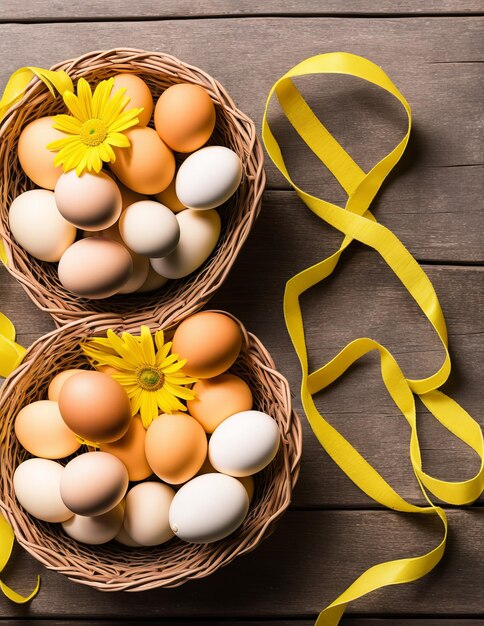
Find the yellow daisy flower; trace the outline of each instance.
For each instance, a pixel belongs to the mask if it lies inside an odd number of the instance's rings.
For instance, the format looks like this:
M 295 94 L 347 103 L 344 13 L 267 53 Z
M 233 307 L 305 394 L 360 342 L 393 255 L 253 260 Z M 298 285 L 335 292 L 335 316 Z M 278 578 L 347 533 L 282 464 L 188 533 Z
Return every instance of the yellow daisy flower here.
M 137 337 L 125 332 L 120 336 L 108 329 L 106 338 L 94 338 L 80 345 L 95 367 L 109 365 L 118 371 L 110 375 L 122 385 L 130 398 L 132 415 L 140 414 L 145 429 L 160 413 L 171 413 L 175 411 L 187 411 L 186 407 L 180 400 L 190 400 L 195 398 L 195 393 L 187 385 L 198 381 L 185 375 L 182 370 L 187 361 L 178 359 L 178 354 L 170 354 L 172 342 L 164 343 L 164 334 L 162 330 L 156 332 L 153 338 L 148 327 L 141 326 L 141 336 Z
M 49 143 L 46 148 L 58 153 L 54 160 L 54 166 L 62 165 L 65 172 L 75 168 L 79 177 L 85 170 L 99 172 L 102 168 L 103 162 L 114 162 L 116 157 L 112 147 L 129 147 L 130 142 L 123 132 L 138 123 L 142 108 L 134 108 L 124 111 L 130 99 L 125 96 L 126 89 L 118 89 L 111 98 L 110 96 L 114 83 L 113 77 L 98 84 L 93 95 L 88 82 L 81 77 L 77 84 L 77 96 L 68 90 L 63 93 L 63 100 L 72 115 L 63 114 L 55 116 L 53 127 L 69 135 Z

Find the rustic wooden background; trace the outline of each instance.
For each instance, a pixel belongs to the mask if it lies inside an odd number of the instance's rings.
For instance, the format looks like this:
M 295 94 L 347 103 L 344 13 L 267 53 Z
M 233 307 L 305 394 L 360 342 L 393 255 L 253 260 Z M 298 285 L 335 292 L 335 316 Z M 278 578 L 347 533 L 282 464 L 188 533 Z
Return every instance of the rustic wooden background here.
M 478 0 L 295 0 L 133 1 L 0 0 L 0 88 L 14 69 L 26 65 L 48 66 L 91 50 L 125 46 L 169 52 L 208 71 L 225 85 L 239 107 L 254 118 L 259 129 L 265 97 L 273 81 L 306 56 L 340 49 L 363 55 L 383 66 L 411 103 L 415 122 L 410 147 L 373 206 L 379 220 L 394 230 L 426 269 L 439 294 L 448 323 L 454 370 L 446 389 L 481 422 L 484 372 L 482 191 L 484 4 Z M 17 548 L 5 576 L 14 587 L 28 591 L 37 573 L 42 575 L 42 592 L 28 607 L 18 607 L 0 598 L 0 624 L 18 624 L 41 619 L 51 624 L 71 624 L 82 619 L 94 624 L 138 623 L 143 620 L 204 624 L 212 621 L 240 626 L 309 626 L 317 613 L 367 567 L 382 560 L 420 554 L 439 542 L 441 529 L 433 520 L 400 515 L 379 508 L 356 488 L 327 457 L 305 425 L 302 471 L 292 506 L 273 535 L 259 549 L 209 578 L 174 590 L 161 590 L 137 594 L 102 594 L 77 585 L 44 568 Z M 309 213 L 268 161 L 268 184 L 262 214 L 231 275 L 211 305 L 236 313 L 264 342 L 293 387 L 298 408 L 299 369 L 282 320 L 282 298 L 285 281 L 299 270 L 333 251 L 339 238 Z M 444 356 L 434 333 L 385 265 L 369 250 L 354 245 L 330 280 L 303 299 L 312 364 L 321 364 L 354 337 L 369 335 L 389 346 L 410 378 L 434 372 Z M 422 581 L 377 592 L 353 605 L 342 623 L 357 626 L 484 625 L 483 562 L 484 510 L 481 501 L 467 509 L 451 508 L 448 513 L 451 527 L 447 553 L 439 567 Z M 319 407 L 405 497 L 422 502 L 408 459 L 409 428 L 382 388 L 376 359 L 369 357 L 319 399 Z M 313 107 L 364 169 L 369 167 L 398 141 L 405 123 L 398 105 L 367 85 L 334 77 L 304 81 L 302 87 Z M 477 471 L 477 459 L 422 410 L 418 418 L 425 467 L 440 478 L 461 479 Z M 270 113 L 298 183 L 334 202 L 345 198 L 337 185 L 310 154 L 274 110 Z M 2 268 L 0 306 L 16 322 L 24 346 L 54 327 L 51 320 L 35 308 L 21 289 Z

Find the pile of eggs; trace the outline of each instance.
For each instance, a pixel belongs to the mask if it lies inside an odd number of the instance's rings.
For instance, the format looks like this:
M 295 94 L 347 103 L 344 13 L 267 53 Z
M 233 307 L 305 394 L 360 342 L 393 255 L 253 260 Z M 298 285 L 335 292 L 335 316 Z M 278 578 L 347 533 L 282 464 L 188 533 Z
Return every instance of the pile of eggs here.
M 217 209 L 234 194 L 242 179 L 242 164 L 238 155 L 227 147 L 215 145 L 204 146 L 211 137 L 216 121 L 215 107 L 207 91 L 199 85 L 184 83 L 173 85 L 162 93 L 155 106 L 149 87 L 141 78 L 132 74 L 119 74 L 114 77 L 113 92 L 123 87 L 131 100 L 127 107 L 144 107 L 137 125 L 124 132 L 131 144 L 129 148 L 114 148 L 116 159 L 107 170 L 96 173 L 85 172 L 78 177 L 74 169 L 63 174 L 62 168 L 53 166 L 55 154 L 47 149 L 47 144 L 66 135 L 53 128 L 53 117 L 38 118 L 24 128 L 18 141 L 18 158 L 23 171 L 39 188 L 22 193 L 12 201 L 9 211 L 10 230 L 16 242 L 37 259 L 58 264 L 58 277 L 64 288 L 81 297 L 98 299 L 120 294 L 151 291 L 160 288 L 169 280 L 188 276 L 203 264 L 214 250 L 221 232 L 221 220 Z M 176 171 L 175 152 L 183 162 Z M 153 114 L 154 128 L 148 126 Z
M 280 436 L 277 422 L 267 414 L 254 409 L 251 389 L 243 379 L 227 371 L 238 358 L 242 345 L 242 335 L 239 327 L 228 315 L 212 312 L 200 312 L 180 323 L 173 337 L 173 352 L 188 360 L 184 372 L 199 379 L 193 386 L 196 398 L 187 402 L 187 413 L 160 414 L 145 431 L 139 415 L 131 417 L 130 402 L 122 386 L 105 371 L 75 369 L 59 371 L 51 380 L 46 398 L 24 406 L 16 416 L 15 431 L 18 441 L 33 457 L 22 462 L 15 470 L 13 484 L 17 499 L 28 513 L 43 521 L 62 524 L 65 533 L 79 542 L 96 545 L 113 540 L 130 547 L 161 545 L 175 536 L 187 542 L 208 543 L 222 539 L 236 530 L 246 518 L 254 491 L 253 476 L 272 462 L 279 448 Z M 80 439 L 97 442 L 99 449 L 79 453 Z M 76 454 L 64 464 L 58 461 Z

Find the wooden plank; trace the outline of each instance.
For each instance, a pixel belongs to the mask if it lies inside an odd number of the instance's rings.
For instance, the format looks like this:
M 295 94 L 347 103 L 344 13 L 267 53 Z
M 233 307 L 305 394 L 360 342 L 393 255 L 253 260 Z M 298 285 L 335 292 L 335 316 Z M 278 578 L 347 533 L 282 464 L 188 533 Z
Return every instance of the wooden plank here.
M 433 619 L 393 618 L 389 619 L 385 618 L 345 617 L 340 622 L 340 626 L 480 626 L 484 625 L 484 619 L 464 619 L 443 618 Z M 314 626 L 314 620 L 298 619 L 289 620 L 283 619 L 281 620 L 265 620 L 261 622 L 253 620 L 236 621 L 230 620 L 230 626 Z M 2 626 L 26 626 L 26 624 L 36 624 L 40 626 L 72 626 L 80 624 L 70 620 L 48 619 L 25 620 L 9 619 L 1 621 Z M 89 626 L 119 626 L 120 622 L 112 620 L 95 620 L 89 619 Z M 174 626 L 193 626 L 193 620 L 183 621 L 170 619 L 170 623 Z M 139 621 L 122 621 L 123 626 L 139 626 Z M 221 624 L 219 620 L 212 619 L 212 623 Z M 158 624 L 167 623 L 162 620 L 157 619 Z
M 47 67 L 61 60 L 78 56 L 88 50 L 130 45 L 150 50 L 164 50 L 203 68 L 224 84 L 240 108 L 253 117 L 260 129 L 264 101 L 272 83 L 298 61 L 315 54 L 335 50 L 348 50 L 372 59 L 389 73 L 413 107 L 415 124 L 412 143 L 398 171 L 399 175 L 392 185 L 397 198 L 396 211 L 404 200 L 418 201 L 415 211 L 438 205 L 448 196 L 441 209 L 445 214 L 452 202 L 461 212 L 462 218 L 476 211 L 475 199 L 467 189 L 467 181 L 475 191 L 480 170 L 476 167 L 484 164 L 481 114 L 483 65 L 481 61 L 484 18 L 352 19 L 294 18 L 191 20 L 131 23 L 127 22 L 109 23 L 5 24 L 0 26 L 1 86 L 17 67 L 34 64 Z M 332 76 L 304 80 L 303 91 L 311 105 L 364 168 L 370 167 L 400 140 L 404 127 L 404 119 L 399 105 L 376 89 L 352 79 Z M 340 198 L 329 176 L 286 125 L 278 122 L 275 126 L 291 167 L 299 184 L 330 199 Z M 285 181 L 268 161 L 267 168 L 270 188 L 287 188 Z M 435 167 L 447 167 L 444 173 L 436 172 Z M 469 173 L 463 166 L 473 167 L 477 170 Z M 439 201 L 433 197 L 437 188 Z
M 13 562 L 6 571 L 5 580 L 20 590 L 28 591 L 37 572 L 42 575 L 42 591 L 28 607 L 2 602 L 3 618 L 29 618 L 84 619 L 95 614 L 97 619 L 181 619 L 196 616 L 197 620 L 212 619 L 280 618 L 288 619 L 294 617 L 311 619 L 367 567 L 384 559 L 405 557 L 420 554 L 436 545 L 441 535 L 440 525 L 426 516 L 404 516 L 389 512 L 307 512 L 288 512 L 281 520 L 274 534 L 253 552 L 206 579 L 175 589 L 157 590 L 140 593 L 99 593 L 89 588 L 75 584 L 54 572 L 45 570 L 20 548 L 15 549 Z M 448 617 L 453 615 L 477 617 L 484 612 L 484 596 L 478 592 L 484 582 L 479 549 L 484 529 L 484 509 L 448 511 L 452 530 L 448 548 L 443 561 L 435 571 L 419 582 L 378 591 L 354 604 L 350 612 L 362 617 L 366 615 L 395 617 L 420 616 Z
M 107 0 L 86 0 L 82 3 L 76 4 L 53 3 L 49 0 L 32 0 L 19 6 L 14 0 L 3 0 L 0 10 L 0 19 L 11 21 L 28 20 L 57 21 L 65 19 L 82 19 L 95 20 L 113 18 L 164 19 L 174 17 L 185 17 L 263 15 L 349 15 L 353 16 L 369 14 L 375 16 L 390 14 L 401 15 L 425 15 L 482 13 L 482 4 L 477 0 L 427 0 L 420 2 L 416 0 L 400 0 L 379 2 L 375 0 L 346 0 L 343 4 L 337 0 L 307 0 L 303 3 L 292 0 L 267 0 L 263 3 L 252 0 L 213 0 L 209 3 L 194 3 L 187 0 L 174 1 L 138 0 L 135 4 L 129 0 L 119 0 L 115 3 Z
M 371 336 L 391 348 L 409 377 L 427 375 L 438 367 L 443 357 L 437 338 L 412 300 L 375 253 L 357 247 L 345 255 L 335 276 L 304 298 L 304 307 L 308 343 L 314 367 L 328 360 L 349 341 L 358 336 Z M 208 306 L 227 310 L 238 316 L 265 344 L 272 353 L 279 368 L 288 378 L 295 397 L 294 405 L 303 417 L 298 395 L 300 377 L 298 363 L 285 329 L 282 311 L 284 285 L 288 278 L 333 251 L 339 239 L 288 192 L 269 192 L 259 220 L 227 281 Z M 376 466 L 402 495 L 422 501 L 408 458 L 408 427 L 382 386 L 377 359 L 369 357 L 317 400 L 319 408 Z M 481 382 L 484 376 L 484 344 L 483 321 L 479 313 L 484 307 L 484 269 L 477 267 L 427 266 L 427 271 L 437 290 L 448 322 L 454 369 L 448 389 L 470 413 L 483 423 Z M 342 473 L 325 454 L 303 419 L 305 437 L 301 477 L 294 496 L 294 505 L 306 507 L 362 507 L 373 505 Z M 442 478 L 460 480 L 478 470 L 477 457 L 436 423 L 424 410 L 419 411 L 419 424 L 425 467 Z M 53 328 L 50 318 L 37 310 L 20 287 L 2 268 L 2 310 L 16 322 L 19 342 L 26 345 Z

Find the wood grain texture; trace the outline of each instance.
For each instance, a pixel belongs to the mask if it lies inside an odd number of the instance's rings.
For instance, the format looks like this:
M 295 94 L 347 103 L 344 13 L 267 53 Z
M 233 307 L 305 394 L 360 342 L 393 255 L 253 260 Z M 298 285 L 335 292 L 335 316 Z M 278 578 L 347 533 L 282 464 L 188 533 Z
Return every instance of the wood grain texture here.
M 84 619 L 95 614 L 98 619 L 162 619 L 195 617 L 200 621 L 206 619 L 244 619 L 248 617 L 314 618 L 319 611 L 347 587 L 349 583 L 367 567 L 382 560 L 420 554 L 436 545 L 441 538 L 441 528 L 436 520 L 423 516 L 399 515 L 392 512 L 299 511 L 287 513 L 281 520 L 274 534 L 253 552 L 207 578 L 175 589 L 157 590 L 140 593 L 103 593 L 72 583 L 55 572 L 45 570 L 23 551 L 17 548 L 4 579 L 20 590 L 29 590 L 36 572 L 42 573 L 42 591 L 28 607 L 1 602 L 0 611 L 3 618 L 24 617 L 51 619 Z M 479 546 L 484 530 L 484 508 L 449 511 L 451 533 L 447 552 L 438 569 L 417 583 L 389 588 L 374 593 L 351 606 L 349 613 L 402 617 L 434 614 L 443 618 L 455 614 L 477 616 L 484 612 L 484 597 L 478 593 L 484 582 Z
M 405 175 L 397 178 L 394 191 L 400 204 L 408 200 L 416 213 L 429 206 L 446 214 L 451 203 L 466 215 L 476 210 L 473 192 L 482 173 L 484 134 L 481 118 L 483 56 L 484 18 L 352 19 L 296 18 L 291 20 L 274 18 L 218 19 L 130 23 L 66 23 L 33 25 L 11 24 L 0 25 L 0 53 L 2 57 L 0 85 L 4 85 L 11 72 L 21 66 L 34 64 L 47 67 L 61 60 L 78 56 L 87 50 L 130 46 L 169 52 L 189 63 L 199 65 L 223 83 L 239 107 L 252 117 L 260 129 L 264 100 L 274 81 L 297 62 L 312 55 L 337 50 L 345 50 L 365 56 L 384 67 L 414 108 L 414 131 L 411 145 L 402 165 Z M 404 115 L 398 104 L 379 90 L 354 79 L 329 77 L 304 79 L 302 89 L 310 104 L 365 170 L 398 143 L 404 129 Z M 292 170 L 298 183 L 308 190 L 321 193 L 330 200 L 342 199 L 342 195 L 317 159 L 312 158 L 300 140 L 280 119 L 274 106 L 271 116 Z M 269 187 L 288 188 L 287 184 L 269 161 L 267 167 Z M 435 171 L 437 167 L 445 167 L 444 172 Z M 467 173 L 467 166 L 476 171 Z
M 404 15 L 437 15 L 450 13 L 459 15 L 483 12 L 482 3 L 477 0 L 383 0 L 347 0 L 343 3 L 338 0 L 307 0 L 303 3 L 293 0 L 266 0 L 262 3 L 256 0 L 213 0 L 204 3 L 194 2 L 190 0 L 138 0 L 134 3 L 130 0 L 85 0 L 81 3 L 71 4 L 55 0 L 26 0 L 20 4 L 14 0 L 3 0 L 0 9 L 0 19 L 7 21 L 32 20 L 53 21 L 80 19 L 97 20 L 109 18 L 120 19 L 132 18 L 145 19 L 159 19 L 187 17 L 265 15 L 349 15 L 353 16 L 366 15 L 378 16 L 387 14 Z
M 380 221 L 392 229 L 424 265 L 439 294 L 448 322 L 453 369 L 447 390 L 483 424 L 481 388 L 484 373 L 482 187 L 483 154 L 482 97 L 484 19 L 477 17 L 414 17 L 419 14 L 479 12 L 483 4 L 476 0 L 318 1 L 214 2 L 86 1 L 72 5 L 59 0 L 1 1 L 0 22 L 47 22 L 36 24 L 0 23 L 0 89 L 15 68 L 30 64 L 46 66 L 93 49 L 129 46 L 166 51 L 206 70 L 225 85 L 240 108 L 253 117 L 260 128 L 264 99 L 273 81 L 304 57 L 334 50 L 347 50 L 372 59 L 387 71 L 413 107 L 414 128 L 409 149 L 372 208 Z M 310 626 L 316 614 L 368 566 L 381 560 L 419 554 L 437 544 L 442 530 L 435 521 L 380 511 L 334 466 L 304 423 L 304 450 L 301 477 L 294 495 L 293 509 L 282 519 L 273 536 L 255 552 L 205 580 L 178 589 L 137 594 L 101 594 L 74 584 L 42 567 L 17 546 L 5 581 L 26 592 L 39 571 L 42 575 L 42 591 L 30 606 L 20 607 L 0 601 L 0 623 L 21 625 L 41 619 L 58 626 L 77 623 L 136 624 L 144 619 L 161 623 L 230 623 L 236 626 Z M 271 163 L 267 163 L 268 185 L 263 212 L 230 277 L 209 306 L 230 310 L 262 339 L 291 384 L 298 410 L 299 367 L 282 320 L 282 297 L 288 277 L 334 250 L 339 239 L 300 203 Z M 355 245 L 332 278 L 305 296 L 303 303 L 312 366 L 320 365 L 354 337 L 368 335 L 390 347 L 410 377 L 432 373 L 444 355 L 425 319 L 376 254 Z M 420 582 L 377 592 L 352 606 L 342 626 L 483 626 L 484 598 L 474 591 L 484 588 L 481 558 L 484 529 L 484 507 L 450 511 L 449 548 L 440 567 Z M 376 359 L 369 357 L 317 400 L 320 409 L 366 456 L 404 497 L 422 503 L 408 460 L 408 427 L 384 391 Z M 308 102 L 366 171 L 397 143 L 404 130 L 404 118 L 397 104 L 372 87 L 346 79 L 330 77 L 302 80 L 300 86 Z M 419 427 L 425 470 L 445 479 L 463 479 L 478 469 L 477 459 L 421 409 Z M 311 155 L 273 105 L 270 118 L 297 184 L 334 202 L 345 201 L 339 186 Z M 15 321 L 24 346 L 54 327 L 49 317 L 41 314 L 4 270 L 0 269 L 0 308 Z M 314 17 L 347 13 L 358 17 Z M 73 24 L 77 20 L 114 20 Z M 263 17 L 267 11 L 287 17 Z
M 461 619 L 445 618 L 431 619 L 397 618 L 387 618 L 343 617 L 339 626 L 480 626 L 484 625 L 484 619 L 465 618 Z M 284 619 L 259 621 L 254 619 L 231 621 L 211 619 L 212 624 L 231 626 L 314 626 L 314 620 L 298 619 L 288 620 Z M 73 620 L 50 619 L 46 620 L 41 619 L 31 620 L 8 619 L 2 621 L 2 626 L 24 626 L 28 624 L 43 626 L 73 626 L 80 623 Z M 89 626 L 120 626 L 120 621 L 109 620 L 89 620 Z M 193 626 L 194 621 L 176 620 L 170 618 L 168 622 L 174 626 Z M 123 621 L 121 626 L 139 626 L 139 621 L 131 620 Z M 165 620 L 158 618 L 156 624 L 167 624 Z

